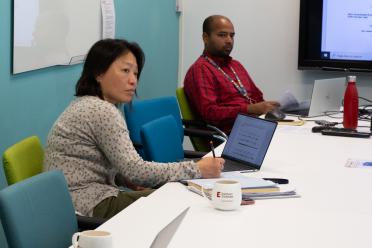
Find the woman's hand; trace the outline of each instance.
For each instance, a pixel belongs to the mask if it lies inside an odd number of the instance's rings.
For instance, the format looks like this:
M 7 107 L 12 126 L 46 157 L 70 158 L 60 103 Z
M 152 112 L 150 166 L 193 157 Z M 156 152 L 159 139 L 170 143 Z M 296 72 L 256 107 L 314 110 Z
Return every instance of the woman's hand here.
M 221 171 L 223 170 L 224 166 L 224 159 L 220 158 L 207 157 L 200 160 L 195 164 L 197 164 L 202 176 L 202 178 L 216 178 L 220 177 Z

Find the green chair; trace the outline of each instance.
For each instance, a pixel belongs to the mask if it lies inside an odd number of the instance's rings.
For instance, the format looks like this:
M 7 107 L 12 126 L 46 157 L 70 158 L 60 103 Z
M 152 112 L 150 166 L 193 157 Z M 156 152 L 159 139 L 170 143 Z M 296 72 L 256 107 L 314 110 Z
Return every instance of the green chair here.
M 45 248 L 49 247 L 58 248 L 63 248 L 71 246 L 71 239 L 73 234 L 78 231 L 78 227 L 72 202 L 63 173 L 58 170 L 44 172 L 15 184 L 11 185 L 0 191 L 0 215 L 9 246 L 13 248 Z
M 44 155 L 42 146 L 38 137 L 36 136 L 31 136 L 13 145 L 6 150 L 3 154 L 3 161 L 4 171 L 9 185 L 16 183 L 30 177 L 40 173 L 43 171 L 43 161 Z
M 197 119 L 193 112 L 192 111 L 190 106 L 188 102 L 188 100 L 184 91 L 184 90 L 183 86 L 182 88 L 177 88 L 176 90 L 176 94 L 178 102 L 181 112 L 182 116 L 184 120 L 195 120 Z
M 4 171 L 9 185 L 15 184 L 33 176 L 39 174 L 43 172 L 43 165 L 44 153 L 43 148 L 38 137 L 36 136 L 31 136 L 13 145 L 6 150 L 3 154 L 3 161 Z M 105 222 L 106 219 L 77 215 L 76 217 L 78 222 L 79 229 L 82 230 L 94 229 Z
M 190 106 L 186 95 L 183 87 L 176 89 L 176 93 L 177 99 L 182 116 L 185 127 L 188 128 L 198 129 L 205 133 L 203 135 L 191 137 L 190 135 L 190 140 L 193 146 L 196 151 L 208 152 L 210 151 L 210 147 L 209 143 L 212 139 L 216 141 L 217 145 L 227 139 L 227 135 L 216 127 L 208 124 L 205 122 L 197 119 Z

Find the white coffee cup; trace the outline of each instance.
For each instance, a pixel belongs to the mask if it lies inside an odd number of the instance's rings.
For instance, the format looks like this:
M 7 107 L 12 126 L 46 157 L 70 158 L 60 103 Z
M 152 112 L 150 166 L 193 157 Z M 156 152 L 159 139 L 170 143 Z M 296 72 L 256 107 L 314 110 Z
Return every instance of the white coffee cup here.
M 212 192 L 211 201 L 212 199 L 212 204 L 216 209 L 225 210 L 234 210 L 239 208 L 241 204 L 242 198 L 241 186 L 239 182 L 238 181 L 230 180 L 220 180 L 216 182 L 215 183 Z
M 72 243 L 74 248 L 112 248 L 112 237 L 111 233 L 106 231 L 92 230 L 87 230 L 89 231 L 78 232 L 73 235 L 72 239 Z

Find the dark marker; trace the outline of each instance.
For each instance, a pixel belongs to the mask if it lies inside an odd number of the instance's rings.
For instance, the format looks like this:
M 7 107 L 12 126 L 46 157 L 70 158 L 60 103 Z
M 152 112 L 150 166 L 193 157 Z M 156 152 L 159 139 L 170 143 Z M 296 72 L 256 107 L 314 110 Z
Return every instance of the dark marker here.
M 213 141 L 210 141 L 210 145 L 213 156 L 215 159 L 215 153 L 214 148 Z

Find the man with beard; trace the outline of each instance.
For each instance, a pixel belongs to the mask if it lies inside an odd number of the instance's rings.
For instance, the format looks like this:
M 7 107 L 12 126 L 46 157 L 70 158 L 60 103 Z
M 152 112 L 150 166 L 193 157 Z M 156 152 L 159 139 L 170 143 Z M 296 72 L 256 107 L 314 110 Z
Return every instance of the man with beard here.
M 232 22 L 226 17 L 218 15 L 214 15 L 206 18 L 203 23 L 203 32 L 202 36 L 204 44 L 204 49 L 203 53 L 189 69 L 185 77 L 184 84 L 184 89 L 192 108 L 200 118 L 218 127 L 229 134 L 234 121 L 238 113 L 246 113 L 254 115 L 261 115 L 276 109 L 280 104 L 275 101 L 265 101 L 262 93 L 259 88 L 255 85 L 248 73 L 240 63 L 229 56 L 233 48 L 235 31 Z

